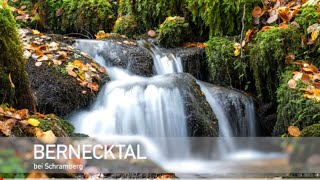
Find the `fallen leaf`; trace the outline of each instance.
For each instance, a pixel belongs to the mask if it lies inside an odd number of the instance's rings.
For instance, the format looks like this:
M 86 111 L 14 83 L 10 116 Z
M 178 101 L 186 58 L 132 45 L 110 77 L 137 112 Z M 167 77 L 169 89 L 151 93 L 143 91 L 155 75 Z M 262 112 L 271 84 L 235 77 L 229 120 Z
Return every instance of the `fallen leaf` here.
M 277 21 L 279 16 L 280 15 L 276 14 L 274 15 L 269 17 L 269 19 L 267 21 L 268 24 L 271 24 Z
M 289 134 L 294 137 L 299 137 L 301 133 L 299 128 L 295 126 L 289 126 L 288 129 Z
M 77 75 L 73 70 L 69 70 L 68 73 L 69 75 L 73 77 L 77 77 Z
M 99 72 L 104 73 L 106 73 L 106 69 L 103 67 L 99 67 L 98 71 L 99 69 Z
M 156 37 L 156 31 L 152 30 L 149 30 L 148 32 L 148 36 L 152 38 Z
M 90 91 L 93 91 L 98 92 L 99 90 L 99 84 L 95 82 L 91 82 L 93 83 L 88 83 L 87 87 L 90 89 L 92 90 Z
M 317 30 L 313 31 L 311 35 L 311 39 L 312 41 L 316 41 L 318 37 L 319 33 L 319 32 L 320 31 Z
M 35 35 L 40 35 L 41 33 L 37 30 L 32 30 L 32 33 Z
M 34 118 L 29 118 L 27 122 L 31 125 L 36 127 L 37 126 L 40 124 L 40 121 Z
M 297 85 L 297 83 L 294 79 L 290 79 L 292 80 L 289 80 L 288 85 L 291 89 L 296 89 Z
M 37 62 L 36 61 L 35 66 L 40 67 L 42 64 L 42 62 Z
M 237 58 L 241 53 L 240 49 L 235 49 L 234 54 Z
M 256 18 L 262 15 L 263 10 L 258 6 L 257 6 L 253 9 L 252 13 L 252 17 Z
M 288 24 L 284 23 L 281 23 L 279 26 L 280 29 L 284 29 L 288 27 Z
M 290 13 L 290 9 L 287 7 L 282 7 L 278 9 L 278 11 L 279 15 L 282 20 L 282 21 L 287 22 L 289 22 L 291 20 Z
M 35 179 L 48 179 L 49 178 L 44 172 L 38 171 L 32 171 L 27 177 L 26 179 L 28 180 Z
M 57 141 L 57 137 L 55 135 L 52 130 L 51 130 L 44 132 L 39 128 L 36 128 L 35 131 L 36 137 L 38 137 L 38 139 L 44 143 L 48 144 L 52 144 L 56 142 Z

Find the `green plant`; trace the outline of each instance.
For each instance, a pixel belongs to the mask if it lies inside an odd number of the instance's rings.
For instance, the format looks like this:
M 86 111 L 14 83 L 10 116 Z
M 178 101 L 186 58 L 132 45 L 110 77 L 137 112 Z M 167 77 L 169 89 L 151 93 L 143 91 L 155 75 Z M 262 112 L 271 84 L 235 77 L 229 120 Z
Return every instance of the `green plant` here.
M 227 86 L 231 86 L 239 88 L 241 87 L 241 83 L 244 79 L 246 75 L 247 64 L 243 61 L 242 61 L 240 57 L 236 57 L 234 53 L 234 48 L 235 42 L 227 38 L 223 37 L 211 37 L 207 44 L 206 51 L 208 62 L 209 77 L 209 81 L 217 84 Z
M 301 136 L 304 137 L 320 137 L 320 124 L 316 124 L 309 126 L 305 128 L 301 131 Z
M 287 133 L 287 128 L 290 126 L 296 126 L 302 129 L 313 124 L 320 122 L 320 116 L 319 112 L 320 108 L 320 104 L 313 100 L 309 99 L 303 97 L 303 91 L 299 90 L 302 88 L 306 88 L 306 85 L 300 81 L 298 83 L 296 89 L 291 89 L 288 84 L 289 81 L 292 77 L 292 69 L 288 69 L 288 70 L 284 72 L 281 76 L 281 84 L 276 93 L 277 97 L 278 106 L 277 111 L 277 121 L 273 133 L 275 135 L 281 135 Z
M 118 17 L 117 21 L 116 21 L 114 26 L 113 33 L 122 34 L 120 35 L 125 35 L 130 38 L 132 38 L 136 35 L 139 34 L 140 30 L 139 26 L 134 16 L 130 15 L 128 15 L 126 16 Z
M 279 85 L 279 74 L 284 70 L 285 66 L 285 59 L 288 54 L 291 53 L 295 54 L 299 49 L 300 47 L 300 34 L 298 30 L 294 27 L 290 27 L 282 29 L 276 27 L 272 27 L 268 30 L 263 32 L 259 32 L 255 38 L 253 43 L 249 45 L 250 53 L 250 68 L 252 69 L 255 82 L 256 92 L 257 90 L 258 99 L 263 102 L 274 102 L 276 98 L 275 92 Z
M 158 32 L 159 30 L 159 34 L 157 39 L 159 44 L 162 46 L 167 47 L 175 47 L 180 45 L 190 33 L 189 25 L 185 20 L 185 18 L 177 16 L 173 17 L 168 17 L 160 26 Z
M 240 34 L 242 25 L 241 26 L 241 21 L 244 11 L 244 5 L 246 6 L 245 17 L 245 23 L 248 28 L 252 23 L 252 19 L 251 12 L 254 6 L 261 4 L 261 0 L 200 0 L 187 0 L 187 4 L 188 8 L 192 14 L 193 21 L 199 26 L 203 25 L 209 28 L 210 32 L 210 36 L 225 35 L 231 35 Z
M 295 21 L 302 27 L 306 34 L 307 31 L 307 28 L 313 24 L 318 23 L 319 23 L 320 15 L 320 14 L 317 10 L 315 6 L 307 6 L 309 7 L 302 8 L 301 12 L 296 16 Z
M 0 177 L 3 178 L 25 178 L 25 175 L 23 174 L 25 171 L 25 170 L 22 165 L 23 163 L 22 159 L 16 157 L 15 153 L 13 149 L 1 149 L 0 152 L 0 164 L 1 170 Z

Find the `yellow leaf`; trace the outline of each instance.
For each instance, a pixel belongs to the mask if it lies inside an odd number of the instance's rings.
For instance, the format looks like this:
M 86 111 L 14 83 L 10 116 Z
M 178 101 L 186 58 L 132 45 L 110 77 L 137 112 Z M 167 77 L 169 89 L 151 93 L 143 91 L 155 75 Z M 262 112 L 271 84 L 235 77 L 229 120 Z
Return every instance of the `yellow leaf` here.
M 299 137 L 301 133 L 299 128 L 295 126 L 289 126 L 288 129 L 289 134 L 294 137 Z
M 36 119 L 32 118 L 29 118 L 27 122 L 29 123 L 27 124 L 29 124 L 36 127 L 40 124 L 40 121 Z
M 7 8 L 7 2 L 3 2 L 2 5 L 3 8 Z
M 35 35 L 39 35 L 41 33 L 37 30 L 32 30 L 32 33 Z
M 234 54 L 236 57 L 240 55 L 241 51 L 240 53 L 240 49 L 235 49 Z
M 311 37 L 312 41 L 316 41 L 317 37 L 318 39 L 319 32 L 320 31 L 316 30 L 312 32 Z

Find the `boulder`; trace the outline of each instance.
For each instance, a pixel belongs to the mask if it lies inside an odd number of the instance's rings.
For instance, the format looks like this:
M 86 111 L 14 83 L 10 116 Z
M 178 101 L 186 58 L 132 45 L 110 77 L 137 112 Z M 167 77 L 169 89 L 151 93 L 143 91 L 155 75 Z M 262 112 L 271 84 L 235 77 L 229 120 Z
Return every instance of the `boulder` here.
M 43 35 L 45 34 L 34 35 L 26 31 L 21 31 L 21 36 L 24 43 L 24 52 L 27 59 L 27 71 L 29 75 L 29 79 L 36 101 L 37 111 L 46 114 L 54 113 L 58 116 L 64 117 L 73 111 L 82 107 L 86 106 L 95 100 L 97 95 L 100 90 L 102 85 L 108 81 L 108 76 L 104 69 L 96 63 L 93 59 L 79 51 L 75 50 L 69 45 L 72 41 L 70 38 L 56 35 Z M 37 58 L 37 53 L 44 56 L 38 57 Z M 69 69 L 71 66 L 72 70 Z
M 199 85 L 197 83 L 195 78 L 189 74 L 185 73 L 181 73 L 177 74 L 171 74 L 166 76 L 174 77 L 175 83 L 182 91 L 185 103 L 185 110 L 187 118 L 188 126 L 188 132 L 189 136 L 195 137 L 210 136 L 218 136 L 219 132 L 218 127 L 218 122 L 208 102 L 207 101 L 205 96 L 201 90 Z
M 153 70 L 153 60 L 151 56 L 145 48 L 139 47 L 135 41 L 130 41 L 123 38 L 116 38 L 114 39 L 106 39 L 102 41 L 92 40 L 79 40 L 75 43 L 75 47 L 85 52 L 94 57 L 102 64 L 102 63 L 108 66 L 112 66 L 121 68 L 125 69 L 134 74 L 142 76 L 150 77 L 154 75 Z M 103 60 L 100 59 L 103 58 Z

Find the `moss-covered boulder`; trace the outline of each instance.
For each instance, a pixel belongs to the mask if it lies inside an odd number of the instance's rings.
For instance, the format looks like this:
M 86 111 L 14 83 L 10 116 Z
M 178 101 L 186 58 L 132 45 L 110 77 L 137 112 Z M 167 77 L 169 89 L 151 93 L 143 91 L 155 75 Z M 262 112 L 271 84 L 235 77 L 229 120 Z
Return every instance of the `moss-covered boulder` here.
M 160 24 L 169 16 L 181 15 L 182 16 L 187 9 L 186 9 L 186 5 L 184 0 L 161 0 L 157 1 L 149 0 L 140 0 L 136 1 L 128 0 L 120 0 L 119 3 L 119 15 L 122 16 L 129 15 L 133 15 L 136 17 L 138 22 L 145 30 L 147 33 L 147 30 L 156 27 Z
M 253 8 L 257 5 L 261 4 L 261 0 L 236 0 L 238 1 L 230 0 L 186 0 L 188 8 L 191 11 L 193 20 L 198 26 L 203 26 L 209 29 L 211 36 L 220 35 L 231 35 L 240 34 L 241 30 L 242 24 L 241 24 L 244 11 L 244 5 L 246 6 L 245 17 L 245 24 L 249 27 L 252 23 L 252 18 L 251 14 Z
M 291 27 L 285 28 L 283 29 L 275 27 L 271 27 L 270 29 L 262 32 L 258 32 L 258 33 L 254 39 L 254 43 L 251 44 L 249 48 L 250 50 L 250 66 L 252 70 L 255 81 L 256 92 L 258 99 L 262 102 L 272 102 L 276 100 L 276 91 L 279 85 L 279 74 L 284 70 L 285 66 L 285 59 L 288 54 L 291 53 L 295 54 L 300 48 L 300 34 L 297 28 Z
M 320 137 L 320 124 L 316 124 L 309 126 L 305 128 L 301 131 L 301 136 L 304 137 Z
M 44 114 L 54 114 L 63 117 L 75 110 L 88 105 L 95 100 L 98 93 L 109 79 L 105 69 L 98 64 L 91 58 L 87 55 L 71 47 L 69 43 L 74 42 L 73 39 L 58 35 L 49 35 L 41 34 L 35 35 L 28 31 L 21 33 L 24 44 L 25 57 L 27 58 L 27 69 L 31 86 L 33 90 L 37 105 L 38 111 Z
M 306 85 L 299 81 L 295 89 L 290 88 L 288 84 L 289 80 L 293 77 L 291 69 L 282 73 L 281 84 L 277 91 L 278 106 L 277 111 L 277 121 L 273 131 L 273 135 L 279 136 L 287 133 L 288 126 L 296 126 L 302 129 L 314 124 L 320 122 L 320 113 L 319 115 L 320 107 L 320 103 L 317 102 L 311 99 L 308 99 L 303 96 L 304 92 L 299 89 L 306 88 Z
M 169 17 L 160 25 L 159 30 L 159 34 L 157 38 L 159 44 L 164 47 L 175 47 L 181 45 L 181 43 L 185 41 L 185 40 L 190 34 L 189 24 L 185 21 L 185 18 L 177 16 L 173 17 Z
M 320 14 L 317 10 L 317 7 L 315 6 L 308 6 L 306 7 L 301 9 L 299 13 L 296 17 L 295 20 L 304 31 L 307 32 L 307 28 L 312 25 L 316 23 L 319 23 Z
M 234 47 L 236 43 L 228 38 L 222 37 L 211 37 L 207 44 L 206 51 L 208 66 L 208 81 L 219 85 L 235 87 L 241 89 L 245 90 L 246 82 L 245 84 L 246 78 L 247 64 L 245 60 L 240 58 L 239 56 L 235 56 L 234 51 L 236 51 Z
M 27 108 L 34 111 L 35 109 L 34 99 L 30 87 L 26 70 L 26 62 L 23 57 L 22 45 L 16 28 L 16 24 L 14 19 L 8 7 L 3 7 L 1 1 L 0 2 L 0 41 L 0 100 L 1 103 L 8 103 L 13 106 L 21 108 Z M 3 5 L 6 6 L 5 2 Z
M 118 18 L 115 23 L 113 30 L 113 33 L 122 34 L 120 35 L 125 35 L 130 38 L 132 38 L 136 35 L 138 35 L 141 33 L 141 29 L 137 22 L 135 18 L 135 16 L 129 15 L 125 16 L 119 17 Z
M 114 21 L 117 16 L 114 12 L 113 7 L 117 5 L 110 1 L 102 0 L 62 0 L 64 1 L 49 0 L 37 1 L 19 0 L 14 2 L 10 2 L 11 5 L 19 9 L 21 6 L 26 5 L 25 13 L 27 13 L 31 18 L 26 20 L 21 20 L 23 26 L 28 26 L 34 28 L 40 29 L 46 31 L 57 33 L 80 33 L 84 35 L 89 37 L 97 32 L 101 30 L 111 31 Z

